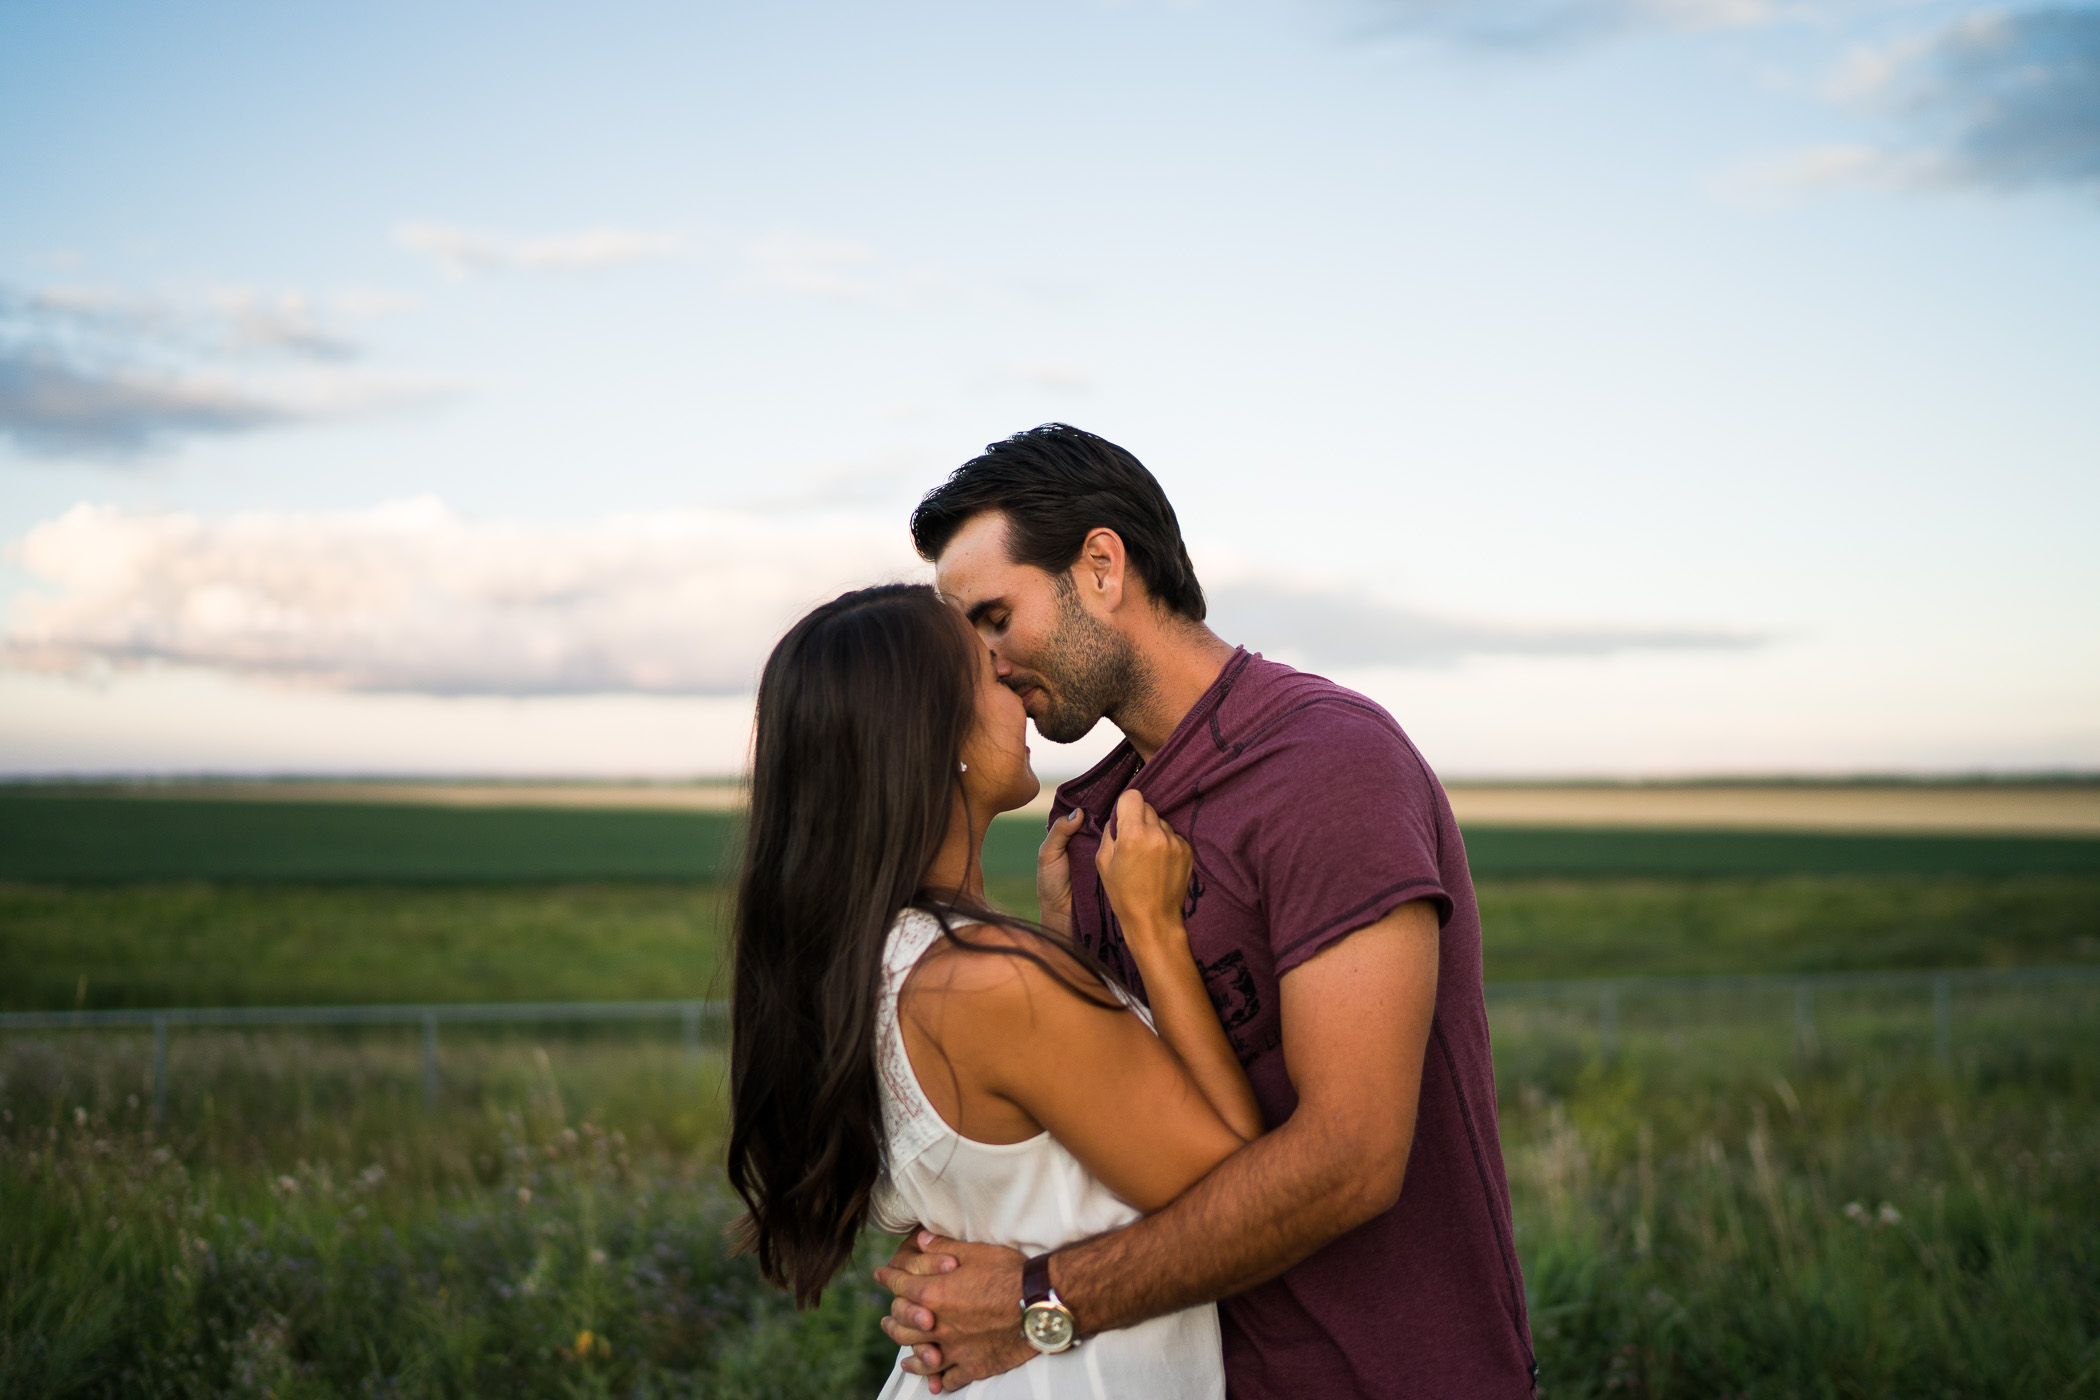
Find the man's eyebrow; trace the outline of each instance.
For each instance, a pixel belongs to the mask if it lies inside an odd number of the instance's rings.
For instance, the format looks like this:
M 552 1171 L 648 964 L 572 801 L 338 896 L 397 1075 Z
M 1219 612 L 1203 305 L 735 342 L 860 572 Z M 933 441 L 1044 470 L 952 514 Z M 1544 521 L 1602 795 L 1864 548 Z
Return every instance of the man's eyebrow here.
M 973 626 L 977 625 L 986 614 L 994 610 L 1005 606 L 1005 600 L 1001 598 L 990 598 L 975 603 L 966 611 L 966 618 Z

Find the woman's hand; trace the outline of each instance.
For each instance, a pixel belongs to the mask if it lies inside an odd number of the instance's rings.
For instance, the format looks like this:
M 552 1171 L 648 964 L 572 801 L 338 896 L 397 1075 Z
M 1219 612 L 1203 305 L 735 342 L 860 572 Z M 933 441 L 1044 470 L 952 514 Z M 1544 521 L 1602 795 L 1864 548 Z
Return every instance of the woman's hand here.
M 1097 871 L 1122 929 L 1125 943 L 1135 957 L 1156 1028 L 1181 1061 L 1216 1116 L 1242 1142 L 1251 1141 L 1266 1129 L 1249 1081 L 1220 1022 L 1191 947 L 1184 912 L 1194 866 L 1193 848 L 1170 828 L 1134 789 L 1122 793 L 1097 857 Z
M 1038 854 L 1037 885 L 1040 910 L 1039 921 L 1044 928 L 1068 937 L 1071 932 L 1072 887 L 1068 846 L 1071 837 L 1081 828 L 1083 813 L 1076 808 L 1052 824 Z
M 1193 868 L 1193 848 L 1167 825 L 1134 788 L 1121 794 L 1112 820 L 1102 839 L 1096 863 L 1098 876 L 1134 952 L 1175 951 L 1188 956 L 1183 910 Z

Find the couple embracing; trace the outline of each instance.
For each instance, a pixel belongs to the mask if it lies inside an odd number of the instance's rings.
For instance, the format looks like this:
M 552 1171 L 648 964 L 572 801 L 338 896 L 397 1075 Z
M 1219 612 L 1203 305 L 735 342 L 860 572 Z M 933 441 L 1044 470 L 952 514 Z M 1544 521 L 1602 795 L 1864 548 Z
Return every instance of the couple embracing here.
M 883 1326 L 901 1351 L 883 1399 L 971 1388 L 986 1397 L 1475 1397 L 1512 1400 L 1532 1394 L 1535 1370 L 1500 1149 L 1481 975 L 1480 924 L 1460 835 L 1439 782 L 1391 716 L 1359 694 L 1232 646 L 1213 633 L 1172 505 L 1134 456 L 1096 436 L 1053 423 L 993 445 L 923 499 L 910 525 L 938 587 L 892 585 L 844 595 L 796 623 L 768 660 L 759 688 L 750 823 L 736 918 L 730 1179 L 749 1208 L 745 1238 L 768 1279 L 813 1302 L 871 1226 L 909 1236 L 878 1278 L 896 1297 Z M 1093 770 L 1059 788 L 1038 866 L 1039 924 L 992 908 L 979 853 L 992 818 L 1037 796 L 1025 733 L 1030 718 L 1046 739 L 1070 743 L 1107 717 L 1125 740 Z

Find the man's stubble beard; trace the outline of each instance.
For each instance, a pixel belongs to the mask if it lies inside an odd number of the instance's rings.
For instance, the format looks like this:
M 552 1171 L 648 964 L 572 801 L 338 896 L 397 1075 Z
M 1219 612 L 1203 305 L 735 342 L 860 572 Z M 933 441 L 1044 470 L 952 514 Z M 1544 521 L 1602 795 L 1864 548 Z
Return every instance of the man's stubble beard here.
M 1039 656 L 1035 671 L 1044 683 L 1045 712 L 1034 719 L 1038 731 L 1051 742 L 1072 743 L 1086 736 L 1103 716 L 1113 719 L 1149 690 L 1149 676 L 1135 647 L 1125 636 L 1085 611 L 1068 577 L 1058 577 L 1058 624 Z

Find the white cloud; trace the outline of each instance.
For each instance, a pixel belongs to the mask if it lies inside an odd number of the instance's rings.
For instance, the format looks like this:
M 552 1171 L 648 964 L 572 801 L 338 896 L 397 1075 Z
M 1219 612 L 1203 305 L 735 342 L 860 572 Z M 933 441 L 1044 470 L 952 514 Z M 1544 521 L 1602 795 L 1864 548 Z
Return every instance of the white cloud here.
M 776 231 L 744 247 L 747 266 L 746 285 L 842 301 L 877 301 L 898 303 L 948 286 L 948 280 L 929 270 L 889 268 L 874 247 L 851 240 L 813 236 L 791 231 Z
M 1097 377 L 1091 368 L 1082 364 L 1039 362 L 1018 367 L 1017 374 L 1023 380 L 1037 387 L 1074 392 L 1090 391 L 1095 385 Z
M 872 296 L 878 287 L 868 273 L 878 257 L 872 248 L 854 241 L 811 237 L 792 233 L 775 233 L 748 246 L 745 252 L 757 285 L 834 298 L 860 299 Z
M 848 588 L 927 572 L 909 549 L 901 516 L 701 510 L 615 517 L 584 525 L 540 525 L 463 519 L 432 498 L 358 511 L 304 514 L 257 512 L 220 519 L 82 505 L 35 528 L 13 548 L 19 563 L 46 586 L 14 600 L 0 653 L 16 669 L 79 676 L 163 663 L 328 689 L 453 695 L 726 694 L 748 691 L 770 646 L 800 612 Z M 1479 654 L 1596 655 L 1626 650 L 1746 647 L 1757 640 L 1712 629 L 1576 628 L 1464 622 L 1423 614 L 1358 593 L 1241 576 L 1212 589 L 1216 622 L 1228 638 L 1315 666 L 1432 666 Z
M 1431 34 L 1460 42 L 1512 49 L 1539 49 L 1647 30 L 1700 31 L 1755 28 L 1806 15 L 1813 7 L 1762 0 L 1374 0 L 1365 8 L 1378 27 Z
M 339 417 L 430 399 L 447 391 L 428 379 L 375 373 L 350 366 L 359 348 L 340 324 L 392 309 L 378 293 L 323 298 L 295 292 L 272 294 L 226 287 L 192 298 L 141 297 L 104 287 L 72 286 L 19 293 L 0 287 L 0 431 L 31 453 L 123 457 L 183 436 L 233 433 L 282 424 Z
M 599 227 L 567 234 L 519 238 L 423 222 L 406 222 L 395 227 L 393 238 L 398 246 L 424 254 L 455 274 L 499 270 L 588 270 L 674 256 L 683 249 L 683 239 L 677 234 Z
M 15 668 L 73 675 L 165 662 L 331 689 L 439 694 L 737 693 L 751 688 L 766 650 L 799 612 L 843 589 L 918 571 L 900 520 L 780 518 L 714 511 L 669 512 L 568 526 L 465 520 L 432 498 L 361 511 L 305 514 L 256 512 L 219 520 L 84 505 L 34 528 L 14 549 L 21 566 L 53 589 L 16 598 L 8 620 L 4 655 Z
M 2063 6 L 2020 11 L 1978 10 L 1936 30 L 1853 52 L 1824 86 L 1825 98 L 1894 120 L 1899 131 L 1893 143 L 1812 147 L 1757 161 L 1723 180 L 1723 191 L 1753 196 L 1797 192 L 1822 187 L 1926 188 L 1961 185 L 2006 188 L 2058 184 L 2100 189 L 2100 8 Z
M 1836 143 L 1802 148 L 1752 160 L 1716 178 L 1711 188 L 1722 198 L 1749 204 L 1784 203 L 1808 194 L 1839 189 L 1911 190 L 1946 183 L 1953 175 L 1946 157 L 1937 151 L 1897 150 L 1864 143 Z
M 1599 656 L 1647 650 L 1738 650 L 1763 645 L 1763 638 L 1711 627 L 1637 627 L 1611 624 L 1576 626 L 1465 619 L 1439 616 L 1392 603 L 1358 589 L 1312 586 L 1257 577 L 1228 576 L 1224 583 L 1207 587 L 1212 626 L 1228 639 L 1295 664 L 1321 669 L 1376 667 L 1441 667 L 1471 656 Z

